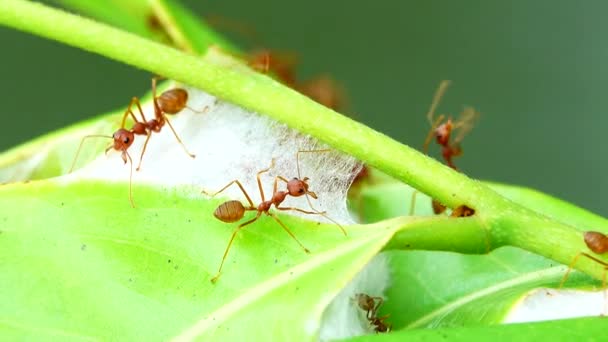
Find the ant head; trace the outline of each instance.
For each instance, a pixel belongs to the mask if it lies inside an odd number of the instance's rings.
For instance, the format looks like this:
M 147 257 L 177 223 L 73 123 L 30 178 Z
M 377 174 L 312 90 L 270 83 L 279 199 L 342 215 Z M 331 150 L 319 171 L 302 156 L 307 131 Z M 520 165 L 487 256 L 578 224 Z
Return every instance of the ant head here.
M 313 192 L 308 190 L 309 184 L 308 186 L 307 182 L 310 178 L 306 177 L 301 180 L 298 178 L 294 178 L 290 180 L 287 184 L 287 189 L 290 195 L 294 197 L 298 197 L 307 194 L 316 199 L 317 199 L 317 195 Z
M 113 143 L 113 148 L 118 151 L 126 151 L 130 147 L 134 140 L 134 133 L 131 132 L 123 128 L 117 130 L 113 135 L 114 145 Z M 123 155 L 123 159 L 125 159 L 124 157 Z
M 438 126 L 435 130 L 435 135 L 438 143 L 443 146 L 447 145 L 449 141 L 453 126 L 451 119 L 450 117 L 446 122 Z
M 188 93 L 185 89 L 179 88 L 173 88 L 175 89 L 168 90 L 162 93 L 156 100 L 159 109 L 163 112 L 167 114 L 176 114 L 185 108 L 187 103 L 188 97 Z

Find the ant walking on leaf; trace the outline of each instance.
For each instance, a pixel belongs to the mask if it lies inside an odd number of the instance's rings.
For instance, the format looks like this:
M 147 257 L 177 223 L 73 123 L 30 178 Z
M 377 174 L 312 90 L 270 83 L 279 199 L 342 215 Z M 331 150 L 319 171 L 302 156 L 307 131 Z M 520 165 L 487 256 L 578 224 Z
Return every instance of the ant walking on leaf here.
M 261 201 L 256 207 L 239 180 L 233 180 L 217 192 L 210 194 L 204 190 L 201 192 L 213 197 L 222 192 L 234 184 L 237 185 L 245 197 L 248 205 L 244 205 L 240 201 L 234 200 L 227 201 L 219 205 L 214 212 L 214 216 L 222 222 L 231 223 L 241 220 L 247 211 L 256 211 L 256 216 L 238 225 L 233 232 L 226 248 L 216 275 L 210 280 L 215 283 L 220 277 L 223 266 L 233 242 L 237 234 L 240 230 L 258 220 L 262 214 L 266 214 L 274 219 L 298 244 L 306 253 L 311 253 L 296 237 L 290 229 L 273 213 L 269 211 L 273 205 L 278 211 L 294 211 L 306 214 L 315 215 L 320 215 L 335 223 L 343 232 L 346 235 L 344 228 L 336 222 L 328 217 L 325 212 L 318 211 L 312 205 L 308 196 L 317 199 L 317 194 L 309 190 L 308 177 L 300 179 L 299 158 L 299 153 L 322 152 L 326 150 L 317 150 L 315 151 L 298 151 L 297 155 L 298 165 L 298 177 L 288 180 L 281 176 L 276 176 L 274 182 L 273 193 L 270 199 L 266 201 L 261 180 L 261 175 L 270 171 L 274 166 L 276 160 L 273 159 L 269 167 L 258 172 L 256 176 L 259 193 L 260 193 Z M 313 211 L 309 211 L 294 207 L 282 207 L 281 205 L 287 196 L 298 197 L 305 195 L 312 210 Z M 278 190 L 278 181 L 286 182 L 286 190 L 282 191 Z
M 141 163 L 149 141 L 153 132 L 159 133 L 166 123 L 170 128 L 177 141 L 188 156 L 194 159 L 195 155 L 189 152 L 177 134 L 166 115 L 174 115 L 187 108 L 188 92 L 182 88 L 175 88 L 165 91 L 160 96 L 156 96 L 157 82 L 161 77 L 153 77 L 152 84 L 154 119 L 147 120 L 141 106 L 139 98 L 135 97 L 132 98 L 122 118 L 120 128 L 111 136 L 94 134 L 83 137 L 78 148 L 69 172 L 73 171 L 81 149 L 86 139 L 91 138 L 108 138 L 113 140 L 112 144 L 106 148 L 105 153 L 113 149 L 121 153 L 121 158 L 125 164 L 129 161 L 130 165 L 129 188 L 129 199 L 132 207 L 135 207 L 132 196 L 132 182 L 133 162 L 128 150 L 134 142 L 136 135 L 145 135 L 146 139 L 144 143 L 136 170 L 139 171 L 141 167 Z M 131 129 L 126 129 L 126 120 L 130 116 L 134 123 Z M 142 120 L 139 120 L 132 109 L 136 105 Z M 204 112 L 209 108 L 207 107 L 201 112 Z

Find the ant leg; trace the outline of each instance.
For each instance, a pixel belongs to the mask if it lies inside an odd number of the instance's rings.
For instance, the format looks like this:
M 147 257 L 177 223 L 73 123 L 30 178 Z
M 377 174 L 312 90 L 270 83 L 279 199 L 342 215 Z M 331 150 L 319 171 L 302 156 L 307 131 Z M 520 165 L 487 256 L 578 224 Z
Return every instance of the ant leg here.
M 245 222 L 241 224 L 234 230 L 227 246 L 224 253 L 220 266 L 216 275 L 212 278 L 211 277 L 211 282 L 214 283 L 217 281 L 221 273 L 222 268 L 227 256 L 235 237 L 238 232 L 246 226 L 256 221 L 260 216 L 262 212 L 258 212 L 256 216 L 252 219 Z
M 132 98 L 127 108 L 127 109 L 123 115 L 121 123 L 121 128 L 124 128 L 126 123 L 126 119 L 129 114 L 130 114 L 135 123 L 139 122 L 139 121 L 134 114 L 131 109 L 134 104 L 136 104 L 142 116 L 143 121 L 145 124 L 146 120 L 141 107 L 139 99 L 136 97 L 132 97 Z
M 275 178 L 273 190 L 273 194 L 277 192 L 278 188 L 278 181 L 280 180 L 286 183 L 287 184 L 290 182 L 285 178 L 281 176 L 276 176 Z
M 203 193 L 209 196 L 210 197 L 214 197 L 225 190 L 230 186 L 235 183 L 240 189 L 245 196 L 251 208 L 255 207 L 251 199 L 242 185 L 238 180 L 234 180 L 228 183 L 228 184 L 218 191 L 212 194 L 209 193 L 204 190 L 200 192 Z
M 347 233 L 345 229 L 337 222 L 329 217 L 325 212 L 315 211 L 307 211 L 299 208 L 291 207 L 278 207 L 277 205 L 276 209 L 278 210 L 285 211 L 295 211 L 300 212 L 305 214 L 316 215 L 320 215 L 322 216 L 333 223 L 338 226 L 339 229 L 343 232 L 346 237 Z
M 558 289 L 561 289 L 565 283 L 570 273 L 574 266 L 578 261 L 581 256 L 587 257 L 588 258 L 603 266 L 605 271 L 606 270 L 608 269 L 608 263 L 605 262 L 591 255 L 584 252 L 581 252 L 576 255 L 568 267 L 568 269 L 559 285 Z M 605 286 L 605 281 L 604 284 Z
M 141 114 L 143 124 L 144 122 L 145 124 L 147 120 L 146 119 L 139 100 L 137 97 L 133 97 L 130 104 L 129 109 L 129 111 L 131 106 L 134 102 L 138 108 L 140 114 Z M 132 116 L 133 115 L 133 119 L 137 122 L 137 120 L 133 114 L 131 111 Z
M 156 97 L 157 82 L 161 80 L 165 79 L 165 77 L 158 75 L 153 76 L 151 81 L 152 85 L 152 89 L 153 99 L 155 100 L 157 96 Z
M 565 283 L 568 278 L 571 271 L 573 267 L 578 261 L 579 259 L 584 253 L 578 253 L 573 259 L 569 265 L 567 270 L 558 287 L 558 289 L 561 289 Z
M 295 211 L 300 212 L 305 214 L 316 215 L 320 215 L 325 214 L 325 212 L 309 211 L 304 210 L 299 208 L 291 207 L 276 207 L 277 210 L 286 211 Z
M 148 142 L 149 142 L 151 135 L 152 134 L 150 130 L 147 130 L 147 136 L 145 141 L 140 155 L 140 159 L 138 165 L 136 169 L 136 171 L 139 171 L 140 169 L 144 154 L 146 150 Z
M 262 174 L 267 172 L 275 166 L 275 161 L 274 157 L 271 161 L 271 166 L 258 172 L 256 176 L 259 190 L 261 197 L 261 201 L 264 202 L 265 202 L 265 197 L 261 181 L 260 176 Z
M 162 115 L 169 126 L 171 130 L 176 138 L 178 142 L 181 146 L 187 155 L 188 154 L 191 158 L 195 158 L 195 155 L 189 152 L 177 134 L 172 125 L 168 119 L 166 115 L 162 114 Z
M 289 234 L 300 246 L 307 254 L 310 254 L 310 252 L 296 237 L 282 221 L 272 213 L 266 213 L 270 216 Z

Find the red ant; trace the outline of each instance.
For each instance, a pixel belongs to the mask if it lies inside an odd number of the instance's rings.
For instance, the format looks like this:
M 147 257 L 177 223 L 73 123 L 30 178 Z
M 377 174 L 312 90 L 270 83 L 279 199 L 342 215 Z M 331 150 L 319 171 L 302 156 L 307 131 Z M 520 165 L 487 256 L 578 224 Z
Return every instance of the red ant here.
M 90 135 L 86 136 L 82 139 L 77 151 L 71 167 L 70 172 L 74 169 L 77 159 L 85 139 L 95 137 L 100 137 L 113 139 L 113 144 L 106 148 L 105 153 L 112 149 L 120 152 L 124 163 L 126 164 L 128 159 L 131 165 L 129 187 L 129 197 L 132 207 L 135 207 L 132 197 L 132 179 L 133 163 L 130 155 L 127 150 L 129 149 L 135 139 L 135 135 L 147 135 L 142 149 L 139 162 L 136 171 L 140 170 L 141 164 L 146 148 L 151 136 L 152 132 L 159 132 L 167 123 L 183 150 L 192 158 L 196 156 L 190 153 L 186 148 L 169 121 L 166 114 L 174 115 L 187 108 L 188 92 L 182 88 L 174 88 L 163 92 L 160 96 L 156 96 L 156 84 L 159 77 L 154 77 L 152 80 L 152 87 L 154 111 L 155 118 L 147 121 L 141 106 L 140 101 L 136 96 L 132 98 L 127 109 L 123 115 L 120 128 L 111 136 L 101 135 Z M 135 122 L 130 130 L 125 129 L 126 120 L 129 115 Z M 138 120 L 132 110 L 133 105 L 136 105 L 143 120 Z
M 388 332 L 392 329 L 391 325 L 386 323 L 385 321 L 390 315 L 388 314 L 384 316 L 377 317 L 377 312 L 383 303 L 383 297 L 372 297 L 366 294 L 360 293 L 355 295 L 355 298 L 359 307 L 366 312 L 366 317 L 371 325 L 373 325 L 376 332 Z
M 332 78 L 326 75 L 322 75 L 301 83 L 297 84 L 294 88 L 303 94 L 307 96 L 316 102 L 334 110 L 340 110 L 344 105 L 346 97 L 345 92 L 341 85 Z
M 244 195 L 249 205 L 245 207 L 240 201 L 234 200 L 229 200 L 219 205 L 214 212 L 214 216 L 222 222 L 230 223 L 238 221 L 242 219 L 246 211 L 255 211 L 257 212 L 255 217 L 243 223 L 239 224 L 233 232 L 225 251 L 219 268 L 217 273 L 211 280 L 211 282 L 216 282 L 220 276 L 223 265 L 236 235 L 241 229 L 259 219 L 263 213 L 273 218 L 300 246 L 307 253 L 311 253 L 295 236 L 283 222 L 274 214 L 269 211 L 273 204 L 277 210 L 284 211 L 295 211 L 307 214 L 312 214 L 321 215 L 337 224 L 340 229 L 346 234 L 344 228 L 336 222 L 332 220 L 323 212 L 318 211 L 313 208 L 308 196 L 317 199 L 317 195 L 308 189 L 308 178 L 294 178 L 290 180 L 280 176 L 276 176 L 274 181 L 273 194 L 270 200 L 265 200 L 265 197 L 260 177 L 262 174 L 267 172 L 274 167 L 275 162 L 273 158 L 270 167 L 259 171 L 256 176 L 261 199 L 261 203 L 256 207 L 241 183 L 237 180 L 233 180 L 217 192 L 210 194 L 203 190 L 202 192 L 212 197 L 222 192 L 235 183 Z M 305 195 L 313 211 L 307 211 L 299 208 L 291 207 L 280 207 L 281 203 L 285 200 L 287 196 L 299 197 Z M 278 185 L 279 180 L 286 183 L 286 191 L 278 191 Z M 298 151 L 298 153 L 313 152 L 318 152 L 323 150 L 315 151 Z M 299 175 L 299 162 L 298 164 L 298 177 Z
M 268 50 L 260 50 L 250 53 L 248 59 L 248 65 L 253 69 L 264 74 L 271 73 L 275 75 L 280 82 L 292 88 L 296 86 L 295 66 L 297 62 L 297 58 L 293 54 L 272 52 Z
M 590 231 L 584 232 L 584 241 L 588 248 L 593 252 L 599 254 L 605 254 L 608 250 L 608 236 L 600 232 Z M 608 269 L 608 263 L 597 258 L 585 252 L 580 252 L 575 256 L 561 282 L 559 287 L 561 288 L 564 284 L 568 277 L 570 272 L 581 256 L 583 256 L 596 262 L 604 267 L 603 278 L 603 287 L 606 288 L 606 272 Z
M 435 95 L 427 116 L 428 121 L 431 125 L 431 128 L 424 143 L 423 148 L 424 153 L 428 155 L 428 147 L 434 135 L 438 144 L 442 146 L 442 155 L 448 165 L 457 171 L 457 168 L 451 158 L 462 155 L 463 152 L 460 143 L 469 131 L 470 132 L 479 116 L 479 113 L 470 107 L 466 107 L 460 115 L 458 120 L 453 121 L 449 116 L 445 122 L 446 117 L 443 113 L 433 121 L 433 117 L 440 100 L 450 83 L 450 81 L 442 81 Z M 452 133 L 457 130 L 457 134 L 455 138 L 451 141 Z
M 562 288 L 566 281 L 572 269 L 581 256 L 585 257 L 599 264 L 603 267 L 602 280 L 602 287 L 604 290 L 604 312 L 608 312 L 608 299 L 606 291 L 606 274 L 608 270 L 608 263 L 593 256 L 585 252 L 580 252 L 574 257 L 567 270 L 558 288 Z M 591 251 L 598 254 L 603 254 L 608 252 L 608 235 L 599 232 L 591 231 L 586 231 L 584 234 L 584 242 Z
M 250 54 L 248 61 L 248 65 L 255 70 L 265 74 L 270 73 L 274 75 L 280 82 L 310 98 L 316 102 L 334 110 L 339 110 L 343 105 L 345 101 L 345 93 L 341 86 L 333 79 L 326 75 L 319 76 L 304 82 L 298 82 L 295 73 L 296 58 L 292 54 L 272 52 L 268 50 L 260 50 Z
M 468 217 L 474 215 L 475 211 L 475 210 L 465 205 L 460 205 L 452 210 L 450 217 Z
M 463 151 L 460 143 L 473 127 L 475 122 L 479 118 L 479 113 L 470 107 L 466 107 L 456 121 L 452 121 L 451 115 L 444 123 L 446 116 L 443 114 L 439 115 L 434 121 L 433 118 L 437 107 L 451 82 L 444 79 L 440 84 L 435 94 L 427 115 L 431 128 L 427 136 L 423 145 L 423 152 L 427 155 L 430 142 L 435 137 L 437 142 L 442 148 L 442 155 L 448 166 L 455 170 L 459 170 L 453 162 L 452 158 L 462 155 Z M 447 207 L 435 199 L 432 199 L 432 207 L 434 214 L 438 215 L 446 211 Z M 462 206 L 455 209 L 466 208 L 470 210 L 460 212 L 452 213 L 451 217 L 463 217 L 463 214 L 471 214 L 464 216 L 469 216 L 473 214 L 474 210 L 465 206 Z M 417 192 L 413 193 L 410 208 L 410 213 L 413 213 L 415 206 L 415 196 Z M 451 140 L 454 130 L 458 133 L 455 138 Z

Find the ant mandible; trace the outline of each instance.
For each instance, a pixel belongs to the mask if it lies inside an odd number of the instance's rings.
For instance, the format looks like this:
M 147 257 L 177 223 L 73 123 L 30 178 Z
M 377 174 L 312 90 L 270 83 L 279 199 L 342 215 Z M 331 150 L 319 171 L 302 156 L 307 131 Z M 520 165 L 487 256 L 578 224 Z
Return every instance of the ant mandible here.
M 105 153 L 112 149 L 121 152 L 121 157 L 125 165 L 129 161 L 131 166 L 130 170 L 129 185 L 129 197 L 132 207 L 135 207 L 132 196 L 132 180 L 133 162 L 128 150 L 131 146 L 135 138 L 135 135 L 146 135 L 146 139 L 144 143 L 136 171 L 140 170 L 142 160 L 152 133 L 153 132 L 160 132 L 164 125 L 168 125 L 182 148 L 192 159 L 196 155 L 189 153 L 166 116 L 166 114 L 173 115 L 178 113 L 187 107 L 188 93 L 184 88 L 174 88 L 163 92 L 160 96 L 156 96 L 156 84 L 160 77 L 152 77 L 152 86 L 154 113 L 154 119 L 146 120 L 139 98 L 135 97 L 132 98 L 127 109 L 123 115 L 120 128 L 114 132 L 112 136 L 102 135 L 89 135 L 82 138 L 69 172 L 71 173 L 74 168 L 81 149 L 86 139 L 95 137 L 99 137 L 113 139 L 113 143 L 105 149 Z M 134 123 L 130 130 L 125 129 L 126 120 L 129 116 L 133 119 Z M 136 105 L 141 116 L 141 122 L 135 115 L 132 110 L 133 105 Z

